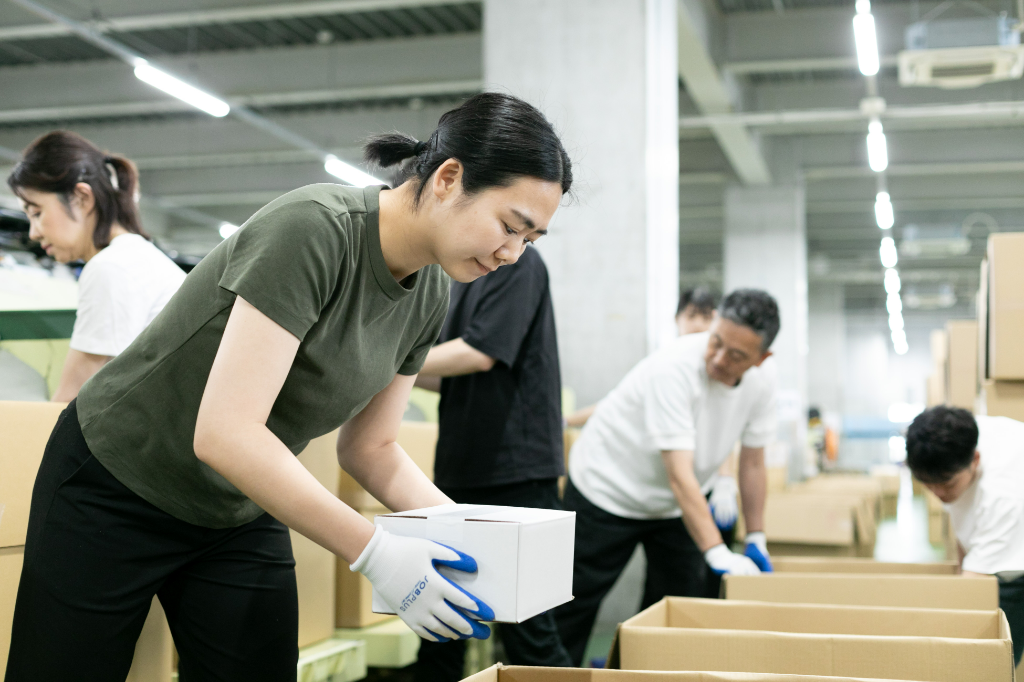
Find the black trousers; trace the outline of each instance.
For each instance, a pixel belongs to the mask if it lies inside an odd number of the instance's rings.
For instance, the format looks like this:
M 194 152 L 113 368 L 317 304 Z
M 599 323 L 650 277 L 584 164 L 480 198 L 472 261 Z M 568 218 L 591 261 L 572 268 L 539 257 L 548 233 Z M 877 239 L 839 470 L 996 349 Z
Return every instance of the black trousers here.
M 519 624 L 501 624 L 497 626 L 510 664 L 517 665 L 568 667 L 572 664 L 560 640 L 551 612 L 545 612 Z M 560 509 L 556 478 L 504 485 L 466 489 L 442 489 L 454 502 L 469 504 L 485 504 L 550 509 Z M 443 643 L 422 641 L 415 670 L 415 682 L 456 682 L 463 679 L 465 640 Z
M 1006 615 L 1012 636 L 1015 661 L 1015 665 L 1020 663 L 1024 649 L 1024 575 L 1014 580 L 1006 582 L 1000 582 L 999 589 L 999 605 Z
M 703 555 L 690 536 L 679 518 L 659 520 L 638 520 L 619 517 L 596 507 L 576 489 L 570 479 L 566 487 L 563 503 L 565 510 L 576 512 L 576 526 L 573 586 L 574 600 L 555 608 L 555 617 L 560 635 L 574 665 L 581 665 L 587 643 L 602 601 L 622 572 L 638 544 L 643 544 L 647 560 L 647 571 L 641 609 L 646 608 L 668 595 L 677 596 L 702 597 L 707 589 L 707 568 Z
M 137 640 L 155 594 L 162 602 L 180 658 L 179 671 L 181 682 L 256 680 L 277 682 L 296 679 L 298 614 L 294 564 L 287 527 L 266 514 L 242 527 L 214 530 L 185 523 L 152 506 L 116 480 L 91 454 L 81 432 L 74 401 L 60 417 L 48 442 L 33 491 L 23 569 L 17 596 L 6 682 L 74 681 L 79 682 L 123 682 L 129 670 Z

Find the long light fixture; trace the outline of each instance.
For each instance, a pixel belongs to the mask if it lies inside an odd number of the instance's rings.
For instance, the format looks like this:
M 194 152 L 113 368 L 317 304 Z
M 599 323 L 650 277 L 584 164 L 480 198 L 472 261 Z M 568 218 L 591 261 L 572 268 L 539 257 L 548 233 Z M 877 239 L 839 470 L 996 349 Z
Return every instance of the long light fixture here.
M 386 183 L 368 174 L 356 167 L 341 160 L 332 154 L 325 157 L 324 167 L 327 172 L 352 185 L 358 187 L 365 187 L 371 185 L 385 185 Z
M 881 122 L 876 117 L 870 121 L 868 129 L 869 131 L 866 139 L 869 165 L 874 172 L 881 172 L 887 169 L 888 163 L 887 144 L 886 139 Z
M 199 89 L 194 87 L 165 72 L 150 65 L 146 59 L 136 58 L 134 66 L 134 74 L 138 79 L 215 117 L 224 117 L 230 112 L 229 104 Z
M 884 287 L 888 295 L 899 294 L 901 287 L 901 281 L 898 272 L 892 268 L 887 268 L 884 275 Z
M 897 313 L 902 314 L 902 310 L 903 308 L 901 298 L 898 293 L 887 296 L 886 307 L 890 315 Z
M 219 227 L 218 231 L 220 235 L 224 239 L 226 239 L 232 235 L 240 229 L 240 227 L 231 223 L 227 222 L 222 222 Z
M 874 18 L 871 13 L 871 7 L 870 0 L 856 0 L 856 14 L 853 20 L 854 35 L 859 69 L 864 76 L 872 76 L 878 73 L 880 64 Z
M 881 263 L 885 268 L 893 268 L 897 265 L 898 259 L 897 251 L 894 241 L 891 237 L 884 237 L 881 241 L 879 252 Z
M 888 323 L 891 333 L 891 338 L 895 352 L 899 355 L 907 354 L 909 347 L 905 331 L 905 322 L 902 314 L 903 306 L 900 295 L 901 283 L 898 271 L 887 265 L 884 276 L 884 287 L 887 293 L 886 307 L 889 314 Z M 892 244 L 892 238 L 884 238 L 882 250 L 886 249 L 886 243 Z
M 883 191 L 877 193 L 874 207 L 876 222 L 879 228 L 885 230 L 892 228 L 894 224 L 894 212 L 889 193 Z

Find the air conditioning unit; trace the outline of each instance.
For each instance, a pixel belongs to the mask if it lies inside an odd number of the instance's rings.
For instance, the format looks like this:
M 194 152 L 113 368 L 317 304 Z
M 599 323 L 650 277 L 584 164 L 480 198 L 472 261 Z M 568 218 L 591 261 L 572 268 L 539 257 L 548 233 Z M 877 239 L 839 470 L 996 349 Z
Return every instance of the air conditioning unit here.
M 1020 45 L 1019 21 L 1004 15 L 942 20 L 923 20 L 910 25 L 905 34 L 907 49 L 899 53 L 899 81 L 902 86 L 926 86 L 953 89 L 976 87 L 985 83 L 1017 79 L 1024 75 L 1024 46 Z
M 912 224 L 904 226 L 902 230 L 902 237 L 899 247 L 899 254 L 902 258 L 911 259 L 938 259 L 962 256 L 970 252 L 971 248 L 971 240 L 964 236 L 960 227 L 953 225 L 922 225 Z

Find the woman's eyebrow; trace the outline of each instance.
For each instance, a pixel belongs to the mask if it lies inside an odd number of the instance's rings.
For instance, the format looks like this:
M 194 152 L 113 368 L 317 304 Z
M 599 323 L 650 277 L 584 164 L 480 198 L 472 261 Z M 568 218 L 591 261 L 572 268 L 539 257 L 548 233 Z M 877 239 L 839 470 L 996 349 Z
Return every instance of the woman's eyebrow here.
M 522 213 L 518 210 L 513 208 L 511 211 L 515 216 L 519 218 L 526 227 L 531 230 L 536 230 L 535 223 L 528 217 Z M 546 234 L 546 230 L 542 231 L 538 231 L 542 234 Z

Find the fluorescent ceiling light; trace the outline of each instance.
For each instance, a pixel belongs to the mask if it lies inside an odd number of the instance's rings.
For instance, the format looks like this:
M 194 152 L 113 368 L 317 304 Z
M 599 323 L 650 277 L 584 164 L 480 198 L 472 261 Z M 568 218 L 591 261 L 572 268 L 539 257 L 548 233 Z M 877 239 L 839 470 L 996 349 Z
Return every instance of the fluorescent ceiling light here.
M 886 307 L 890 315 L 897 313 L 901 313 L 903 308 L 902 302 L 899 293 L 887 296 Z
M 880 229 L 889 229 L 893 227 L 894 223 L 894 210 L 890 199 L 890 195 L 886 192 L 879 192 L 876 196 L 876 200 L 874 208 L 875 210 L 876 223 Z
M 901 286 L 901 282 L 898 273 L 895 269 L 889 268 L 885 270 L 884 281 L 884 287 L 888 295 L 894 295 L 899 293 Z
M 876 172 L 882 172 L 887 168 L 888 164 L 887 145 L 881 122 L 876 119 L 869 122 L 869 131 L 867 137 L 867 146 L 869 165 L 872 170 Z
M 896 314 L 889 316 L 888 322 L 890 330 L 894 332 L 904 329 L 904 320 L 901 314 L 897 312 Z
M 889 420 L 894 423 L 908 423 L 924 411 L 924 405 L 908 403 L 894 403 L 889 406 L 887 413 Z
M 358 168 L 339 159 L 333 155 L 329 155 L 325 158 L 324 167 L 327 172 L 352 185 L 358 187 L 363 187 L 371 185 L 385 185 L 386 183 L 364 172 Z
M 226 222 L 222 222 L 219 227 L 219 233 L 222 238 L 226 239 L 232 235 L 240 229 L 239 226 Z
M 854 36 L 859 69 L 864 76 L 875 76 L 879 70 L 879 59 L 876 32 L 874 19 L 870 12 L 870 3 L 857 2 L 858 13 L 853 19 Z M 866 7 L 866 11 L 860 11 Z
M 897 251 L 892 237 L 884 237 L 881 241 L 879 252 L 882 265 L 887 268 L 894 268 L 898 260 Z
M 231 107 L 225 102 L 182 81 L 171 75 L 152 66 L 145 59 L 138 59 L 135 63 L 135 76 L 142 81 L 167 93 L 215 117 L 222 117 L 228 114 Z

